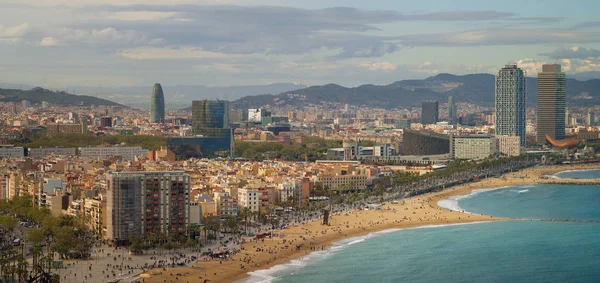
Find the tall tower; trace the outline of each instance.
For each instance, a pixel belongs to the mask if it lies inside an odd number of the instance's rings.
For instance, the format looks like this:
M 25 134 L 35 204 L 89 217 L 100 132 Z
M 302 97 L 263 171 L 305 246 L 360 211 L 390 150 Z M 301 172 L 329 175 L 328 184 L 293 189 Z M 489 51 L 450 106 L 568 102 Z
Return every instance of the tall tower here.
M 449 96 L 448 99 L 448 124 L 451 125 L 456 125 L 457 123 L 457 109 L 454 101 L 452 96 Z
M 155 83 L 153 87 L 151 99 L 150 112 L 150 123 L 164 123 L 165 119 L 165 107 L 164 96 L 162 88 L 159 83 Z
M 557 140 L 565 139 L 565 116 L 566 80 L 565 73 L 561 72 L 561 65 L 557 64 L 546 64 L 542 66 L 542 72 L 538 73 L 537 98 L 537 136 L 536 140 L 537 144 L 545 144 L 547 135 Z
M 527 94 L 526 77 L 526 73 L 515 64 L 507 64 L 504 68 L 500 69 L 495 79 L 495 113 L 496 117 L 495 121 L 496 125 L 495 127 L 497 135 L 516 136 L 520 136 L 520 144 L 524 147 L 526 139 L 526 98 Z
M 201 101 L 192 101 L 192 132 L 196 135 L 202 135 L 208 137 L 223 137 L 230 133 L 229 126 L 229 102 L 220 100 L 201 100 Z
M 436 124 L 439 120 L 439 105 L 438 101 L 423 101 L 422 104 L 422 123 L 423 125 L 430 124 Z

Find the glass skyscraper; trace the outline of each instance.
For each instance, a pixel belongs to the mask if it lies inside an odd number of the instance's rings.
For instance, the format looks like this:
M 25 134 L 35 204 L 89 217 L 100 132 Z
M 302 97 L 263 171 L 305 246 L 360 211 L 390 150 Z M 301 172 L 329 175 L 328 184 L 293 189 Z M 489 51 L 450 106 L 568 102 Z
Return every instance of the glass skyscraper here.
M 457 123 L 457 109 L 454 101 L 452 96 L 449 96 L 448 99 L 448 124 L 451 125 L 456 125 Z
M 164 96 L 162 88 L 159 83 L 155 83 L 153 87 L 151 98 L 150 113 L 150 123 L 164 123 L 165 117 L 165 107 Z
M 542 72 L 538 73 L 537 98 L 537 132 L 536 143 L 543 144 L 546 142 L 546 135 L 557 140 L 565 139 L 565 117 L 566 81 L 565 73 L 561 72 L 561 65 L 555 64 L 546 64 L 542 66 Z
M 423 125 L 430 124 L 436 124 L 439 120 L 439 105 L 438 101 L 425 101 L 423 102 L 422 103 L 422 123 Z
M 496 117 L 495 121 L 496 125 L 495 127 L 497 135 L 515 136 L 519 136 L 521 145 L 524 146 L 526 141 L 526 100 L 527 92 L 526 73 L 515 64 L 507 64 L 504 68 L 500 69 L 495 79 L 495 112 Z
M 192 131 L 194 135 L 201 135 L 207 137 L 221 137 L 230 132 L 229 121 L 229 101 L 213 100 L 192 101 Z

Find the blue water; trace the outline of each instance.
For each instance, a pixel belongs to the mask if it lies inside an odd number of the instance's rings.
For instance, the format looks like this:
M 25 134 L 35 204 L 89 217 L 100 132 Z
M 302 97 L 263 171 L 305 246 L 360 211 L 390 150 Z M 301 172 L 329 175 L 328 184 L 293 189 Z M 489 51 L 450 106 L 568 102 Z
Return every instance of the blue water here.
M 589 179 L 600 178 L 600 169 L 594 169 L 592 170 L 577 170 L 565 171 L 554 174 L 554 176 L 561 178 L 572 178 L 585 179 Z
M 433 282 L 600 282 L 600 222 L 558 222 L 519 220 L 424 228 L 408 229 L 348 240 L 327 251 L 312 254 L 307 258 L 276 267 L 268 271 L 259 271 L 249 279 L 253 282 Z M 600 220 L 600 186 L 572 186 L 536 185 L 514 187 L 483 192 L 458 200 L 458 206 L 467 211 L 516 218 L 529 218 L 585 220 Z

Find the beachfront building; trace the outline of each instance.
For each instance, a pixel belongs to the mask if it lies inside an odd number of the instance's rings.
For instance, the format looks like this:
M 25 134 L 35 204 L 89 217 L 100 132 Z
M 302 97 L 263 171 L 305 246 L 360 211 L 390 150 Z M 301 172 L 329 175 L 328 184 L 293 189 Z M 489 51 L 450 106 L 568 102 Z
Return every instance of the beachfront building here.
M 125 161 L 130 161 L 135 159 L 135 157 L 144 156 L 148 156 L 148 150 L 144 149 L 139 146 L 125 147 L 127 146 L 101 146 L 97 147 L 79 147 L 80 157 L 85 157 L 97 159 L 104 159 L 110 157 L 121 157 Z
M 174 233 L 183 233 L 189 222 L 189 204 L 190 176 L 182 172 L 168 171 L 170 172 L 120 172 L 109 174 L 107 178 L 107 211 L 111 211 L 107 218 L 107 228 L 106 239 L 115 242 L 121 242 L 128 241 L 130 236 L 139 236 L 149 232 L 169 234 Z
M 477 160 L 486 158 L 497 153 L 498 153 L 498 141 L 495 137 L 487 135 L 478 135 L 460 136 L 452 135 L 450 138 L 450 143 L 452 158 L 457 159 Z
M 402 155 L 432 155 L 445 154 L 449 152 L 449 137 L 446 135 L 438 134 L 433 132 L 423 131 L 416 131 L 405 129 L 403 133 L 403 140 L 401 150 Z
M 213 197 L 216 207 L 217 213 L 221 218 L 232 217 L 237 216 L 237 206 L 234 201 L 232 197 L 229 193 L 225 192 L 214 192 Z
M 545 144 L 547 135 L 553 139 L 560 140 L 565 138 L 566 79 L 565 73 L 561 71 L 561 65 L 557 64 L 544 64 L 542 67 L 542 72 L 538 73 L 537 88 L 537 133 L 536 140 L 537 144 Z
M 515 64 L 507 64 L 505 67 L 499 70 L 495 78 L 495 129 L 497 135 L 519 136 L 521 145 L 524 146 L 526 138 L 526 104 L 527 86 L 526 73 Z
M 238 205 L 240 208 L 248 208 L 253 212 L 258 212 L 260 207 L 259 196 L 259 190 L 250 188 L 242 188 L 238 190 Z
M 500 153 L 507 156 L 518 156 L 521 154 L 521 150 L 520 139 L 518 136 L 509 136 L 497 135 L 496 137 L 498 140 L 498 149 L 499 153 Z
M 346 175 L 341 175 L 323 174 L 316 177 L 315 182 L 322 184 L 323 188 L 328 188 L 331 190 L 351 190 L 356 191 L 365 190 L 367 187 L 367 181 L 368 177 L 365 175 L 350 174 Z

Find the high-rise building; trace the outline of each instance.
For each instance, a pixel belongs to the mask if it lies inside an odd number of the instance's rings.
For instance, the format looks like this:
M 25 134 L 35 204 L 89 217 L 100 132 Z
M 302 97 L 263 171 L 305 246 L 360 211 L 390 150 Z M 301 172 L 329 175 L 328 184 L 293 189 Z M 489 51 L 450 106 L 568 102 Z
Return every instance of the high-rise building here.
M 527 94 L 526 77 L 526 73 L 515 64 L 507 64 L 504 68 L 500 69 L 495 79 L 495 125 L 496 135 L 519 136 L 521 145 L 525 145 L 526 137 L 526 98 Z
M 439 105 L 438 101 L 423 101 L 422 104 L 422 124 L 426 125 L 427 124 L 436 124 L 439 120 Z
M 537 144 L 545 144 L 547 135 L 554 139 L 560 140 L 565 138 L 565 115 L 566 83 L 565 73 L 561 72 L 561 65 L 557 64 L 546 64 L 542 66 L 542 72 L 538 73 L 537 90 L 537 136 L 536 140 Z
M 27 109 L 31 107 L 31 102 L 27 100 L 22 100 L 21 105 L 22 103 L 22 108 L 25 109 Z
M 165 119 L 165 107 L 164 96 L 163 92 L 162 87 L 159 83 L 155 83 L 153 87 L 151 98 L 150 113 L 150 123 L 164 123 Z
M 456 125 L 457 123 L 457 110 L 456 105 L 454 101 L 452 96 L 449 96 L 448 99 L 448 124 L 451 125 Z
M 200 135 L 208 137 L 220 137 L 230 133 L 229 120 L 229 101 L 213 100 L 192 101 L 192 131 L 194 135 Z
M 190 176 L 182 172 L 120 172 L 109 174 L 107 180 L 107 232 L 106 236 L 107 240 L 119 243 L 126 241 L 132 236 L 139 236 L 150 232 L 167 234 L 178 233 L 184 233 L 186 227 L 189 223 L 189 210 Z
M 588 112 L 586 120 L 586 124 L 589 126 L 595 126 L 596 122 L 596 116 L 594 112 Z

